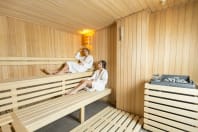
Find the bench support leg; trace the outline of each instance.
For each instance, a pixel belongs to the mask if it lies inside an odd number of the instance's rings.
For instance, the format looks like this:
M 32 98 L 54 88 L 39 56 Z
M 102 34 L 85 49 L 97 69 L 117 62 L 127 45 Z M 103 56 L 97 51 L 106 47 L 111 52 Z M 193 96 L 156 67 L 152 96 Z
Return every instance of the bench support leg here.
M 82 107 L 80 110 L 80 121 L 82 124 L 85 120 L 85 107 Z

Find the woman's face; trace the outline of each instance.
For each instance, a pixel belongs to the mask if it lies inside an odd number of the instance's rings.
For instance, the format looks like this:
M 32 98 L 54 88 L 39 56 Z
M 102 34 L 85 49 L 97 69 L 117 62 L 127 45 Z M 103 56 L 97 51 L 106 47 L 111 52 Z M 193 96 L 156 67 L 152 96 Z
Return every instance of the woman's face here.
M 100 63 L 99 61 L 97 67 L 99 69 L 103 68 L 102 65 L 101 61 Z

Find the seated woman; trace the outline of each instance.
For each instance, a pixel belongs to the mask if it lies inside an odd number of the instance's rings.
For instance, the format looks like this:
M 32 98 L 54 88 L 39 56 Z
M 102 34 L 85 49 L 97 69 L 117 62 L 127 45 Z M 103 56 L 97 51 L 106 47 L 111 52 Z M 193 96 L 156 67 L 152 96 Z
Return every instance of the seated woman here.
M 92 68 L 93 62 L 93 57 L 94 56 L 90 55 L 90 50 L 86 48 L 81 49 L 76 55 L 75 58 L 78 59 L 78 62 L 75 62 L 69 61 L 61 65 L 61 67 L 57 69 L 57 70 L 53 72 L 49 72 L 45 69 L 41 69 L 41 71 L 48 75 L 54 74 L 52 75 L 67 73 L 71 73 L 84 72 L 91 68 Z M 82 57 L 81 55 L 82 52 Z
M 105 89 L 105 85 L 107 84 L 108 77 L 108 73 L 106 69 L 106 62 L 104 60 L 100 60 L 102 61 L 99 61 L 97 65 L 97 69 L 94 73 L 92 77 L 86 80 L 81 81 L 80 84 L 66 94 L 75 94 L 82 89 L 85 89 L 89 91 L 101 91 Z

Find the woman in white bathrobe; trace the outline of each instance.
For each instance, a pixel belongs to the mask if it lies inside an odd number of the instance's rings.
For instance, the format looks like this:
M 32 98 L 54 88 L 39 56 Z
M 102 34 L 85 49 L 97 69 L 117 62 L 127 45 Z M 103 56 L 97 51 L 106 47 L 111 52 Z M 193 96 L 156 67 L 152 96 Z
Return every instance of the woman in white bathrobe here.
M 44 69 L 41 70 L 44 72 L 44 73 L 49 75 L 50 74 L 54 74 L 52 75 L 66 73 L 71 73 L 84 72 L 91 68 L 92 68 L 93 62 L 93 57 L 94 56 L 90 55 L 90 53 L 89 49 L 85 48 L 84 48 L 78 52 L 75 57 L 78 61 L 78 62 L 69 61 L 61 65 L 61 67 L 55 71 L 51 73 Z M 81 52 L 84 55 L 82 56 L 81 57 Z
M 99 61 L 97 65 L 97 69 L 94 73 L 92 77 L 86 80 L 81 81 L 81 83 L 73 89 L 66 94 L 75 94 L 82 89 L 86 89 L 88 91 L 100 91 L 104 90 L 108 80 L 108 73 L 106 69 L 106 62 L 104 60 L 100 60 L 102 61 Z

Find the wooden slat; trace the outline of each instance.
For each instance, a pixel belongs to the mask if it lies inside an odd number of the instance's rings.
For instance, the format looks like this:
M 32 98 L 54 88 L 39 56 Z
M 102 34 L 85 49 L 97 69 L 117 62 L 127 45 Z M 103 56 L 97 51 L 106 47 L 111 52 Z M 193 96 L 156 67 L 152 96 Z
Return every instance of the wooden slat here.
M 156 96 L 170 99 L 181 101 L 192 103 L 198 104 L 198 97 L 194 96 L 188 96 L 182 95 L 171 93 L 160 92 L 158 91 L 145 90 L 145 94 L 148 95 L 152 96 Z
M 66 80 L 78 78 L 87 77 L 91 76 L 93 74 L 92 70 L 91 72 L 77 73 L 73 73 L 61 75 L 54 75 L 50 76 L 40 77 L 35 78 L 26 80 L 16 81 L 4 82 L 0 83 L 1 90 L 5 90 L 13 88 L 16 88 L 25 87 L 37 85 L 48 83 L 62 81 L 63 77 Z
M 162 130 L 149 125 L 145 124 L 144 123 L 144 127 L 147 131 L 148 130 L 155 132 L 165 132 L 165 130 Z
M 56 83 L 41 85 L 43 86 L 37 86 L 30 88 L 21 89 L 17 90 L 17 94 L 22 94 L 32 92 L 41 90 L 53 87 L 61 86 L 61 83 L 60 82 L 56 82 Z
M 36 85 L 40 85 L 49 83 L 61 81 L 63 77 L 64 78 L 67 79 L 67 75 L 55 75 L 57 76 L 53 76 L 41 77 L 39 79 L 39 77 L 31 79 L 25 80 L 26 79 L 19 81 L 13 81 L 2 83 L 0 83 L 1 88 L 5 90 L 9 89 L 18 88 L 28 87 Z
M 26 62 L 20 61 L 0 61 L 0 66 L 22 66 L 26 65 L 24 66 L 33 65 L 58 65 L 59 64 L 60 65 L 64 63 L 66 61 L 24 61 Z
M 6 110 L 13 109 L 13 104 L 8 104 L 10 105 L 2 106 L 0 108 L 0 112 L 2 112 Z
M 105 119 L 110 118 L 111 119 L 115 117 L 120 111 L 113 110 L 106 115 L 104 116 L 106 117 L 99 118 L 99 120 L 93 124 L 88 127 L 87 130 L 88 131 L 93 131 L 99 126 L 104 123 Z
M 183 130 L 189 131 L 196 132 L 198 131 L 198 128 L 196 127 L 192 127 L 192 126 L 177 122 L 164 118 L 158 117 L 160 116 L 155 116 L 150 114 L 144 113 L 144 117 L 147 118 L 149 118 L 155 121 L 163 123 L 167 125 L 173 126 L 177 128 L 179 128 Z
M 114 126 L 108 131 L 113 132 L 119 128 L 123 122 L 129 115 L 128 113 L 122 112 L 119 114 L 121 117 L 121 118 L 118 116 L 116 121 L 112 123 L 114 123 Z
M 176 106 L 180 108 L 181 108 L 194 111 L 198 111 L 198 105 L 194 104 L 187 103 L 181 102 L 170 100 L 160 98 L 156 97 L 153 97 L 145 95 L 144 97 L 145 101 L 150 101 L 156 103 L 167 105 L 175 107 Z
M 140 132 L 141 129 L 143 125 L 143 118 L 141 118 L 138 122 L 133 131 L 134 132 Z
M 34 92 L 35 93 L 30 93 L 23 95 L 18 96 L 17 99 L 18 101 L 26 99 L 32 100 L 28 98 L 31 98 L 39 96 L 43 96 L 44 94 L 44 96 L 52 93 L 56 93 L 61 91 L 62 90 L 60 86 L 58 87 L 52 88 L 40 91 Z
M 139 118 L 138 116 L 134 116 L 136 117 L 131 121 L 126 130 L 126 132 L 131 132 L 135 126 Z
M 31 103 L 39 101 L 50 98 L 55 96 L 62 95 L 62 92 L 57 92 L 55 93 L 49 94 L 44 96 L 38 97 L 33 99 L 20 102 L 19 101 L 17 105 L 18 107 L 21 106 Z
M 44 58 L 38 57 L 40 58 L 34 57 L 0 57 L 0 61 L 66 61 L 64 60 L 73 61 L 71 60 L 75 61 L 77 59 L 73 58 L 57 58 L 59 57 L 55 58 Z
M 65 86 L 65 89 L 67 89 L 75 87 L 80 83 L 76 83 L 74 84 L 70 84 Z
M 124 112 L 117 113 L 115 112 L 112 116 L 111 114 L 108 118 L 108 114 L 106 117 L 101 118 L 101 123 L 100 124 L 98 123 L 100 125 L 96 126 L 94 127 L 96 128 L 92 127 L 90 128 L 92 129 L 88 129 L 88 131 L 91 130 L 98 132 L 102 131 L 106 131 L 102 129 L 104 128 L 104 127 L 109 124 L 112 123 L 115 125 L 116 124 L 112 122 L 117 122 L 121 116 L 122 116 Z M 110 129 L 109 131 L 111 131 Z
M 0 99 L 0 105 L 3 105 L 8 103 L 12 103 L 12 98 L 8 98 L 6 99 Z
M 77 73 L 67 74 L 67 78 L 65 78 L 69 80 L 70 79 L 74 80 L 73 79 L 77 78 L 88 77 L 92 75 L 94 73 L 92 72 L 84 72 L 82 73 Z
M 198 113 L 196 112 L 188 111 L 186 110 L 173 107 L 171 107 L 163 105 L 153 103 L 145 101 L 144 104 L 147 108 L 148 107 L 164 111 L 173 112 L 176 114 L 180 115 L 184 115 L 191 118 L 198 119 Z
M 8 92 L 0 93 L 0 98 L 11 97 L 11 92 L 9 90 Z
M 147 125 L 149 125 L 157 127 L 165 131 L 165 130 L 177 132 L 185 132 L 183 130 L 179 130 L 179 129 L 166 125 L 165 125 L 161 123 L 156 122 L 148 119 L 144 118 L 144 126 Z M 150 130 L 152 129 L 148 129 L 146 130 Z
M 118 130 L 119 131 L 124 131 L 127 127 L 130 122 L 134 117 L 134 115 L 132 115 L 128 116 L 128 117 L 121 126 Z
M 115 124 L 119 119 L 119 116 L 117 116 L 124 113 L 122 112 L 121 114 L 121 110 L 116 110 L 114 114 L 112 116 L 111 114 L 111 119 L 108 118 L 110 117 L 106 117 L 106 120 L 105 120 L 107 124 L 105 124 L 107 125 L 103 127 L 102 131 L 110 131 L 110 130 Z
M 165 112 L 149 108 L 145 107 L 144 110 L 145 113 L 149 113 L 154 115 L 159 116 L 173 120 L 179 122 L 187 124 L 198 127 L 198 120 L 188 118 L 181 116 L 177 116 L 179 115 L 172 114 Z
M 85 77 L 85 78 L 76 79 L 72 80 L 66 81 L 65 85 L 66 83 L 66 85 L 79 82 L 84 79 L 89 79 Z
M 149 89 L 162 91 L 169 92 L 178 93 L 182 94 L 191 95 L 198 96 L 198 89 L 196 88 L 182 88 L 174 87 L 166 86 L 156 85 L 152 85 L 148 83 L 146 83 L 145 86 L 145 88 Z

